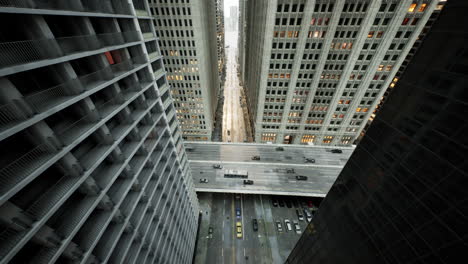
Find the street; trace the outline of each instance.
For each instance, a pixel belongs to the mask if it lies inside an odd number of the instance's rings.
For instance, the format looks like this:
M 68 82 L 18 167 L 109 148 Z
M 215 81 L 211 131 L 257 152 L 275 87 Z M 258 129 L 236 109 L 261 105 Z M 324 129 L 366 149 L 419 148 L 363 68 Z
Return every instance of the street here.
M 285 207 L 272 207 L 271 196 L 255 195 L 199 193 L 200 208 L 203 212 L 203 216 L 200 230 L 198 247 L 196 251 L 195 263 L 233 263 L 256 263 L 260 264 L 283 263 L 301 235 L 287 230 L 284 224 L 284 219 L 289 219 L 291 223 L 295 220 L 299 222 L 302 232 L 307 225 L 306 221 L 298 221 L 296 213 L 296 209 L 304 210 L 300 206 L 300 198 L 294 197 L 289 199 L 296 201 L 292 208 Z M 237 238 L 235 226 L 237 221 L 242 222 L 242 238 Z M 282 232 L 277 232 L 275 221 L 280 221 L 284 227 Z M 253 230 L 253 218 L 258 220 L 258 231 Z M 237 219 L 235 211 L 238 207 L 241 211 L 241 216 Z M 209 227 L 213 227 L 213 233 L 209 234 Z
M 223 119 L 222 126 L 223 124 L 222 135 L 223 142 L 243 142 L 246 138 L 246 134 L 244 120 L 244 116 L 240 101 L 242 93 L 239 84 L 239 79 L 237 75 L 236 63 L 237 43 L 237 31 L 226 31 L 225 36 L 226 46 L 230 46 L 226 50 L 226 80 L 224 88 L 224 96 Z

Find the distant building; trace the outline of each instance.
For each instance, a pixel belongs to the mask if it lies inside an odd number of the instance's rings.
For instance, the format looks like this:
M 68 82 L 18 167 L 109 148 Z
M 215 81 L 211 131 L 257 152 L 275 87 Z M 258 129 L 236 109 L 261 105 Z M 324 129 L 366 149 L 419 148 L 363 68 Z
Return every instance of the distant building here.
M 141 0 L 83 1 L 0 1 L 0 250 L 0 263 L 191 263 L 194 251 L 198 220 L 198 203 L 172 101 L 161 54 L 157 41 L 154 24 L 146 2 Z
M 231 31 L 235 31 L 237 30 L 238 18 L 238 6 L 230 6 L 230 28 Z
M 285 1 L 281 0 L 263 1 L 243 0 L 241 4 L 241 15 L 245 15 L 245 47 L 241 51 L 241 79 L 244 83 L 252 121 L 254 125 L 256 142 L 269 142 L 293 144 L 339 145 L 344 146 L 352 144 L 360 134 L 386 90 L 395 81 L 394 77 L 420 35 L 439 1 L 388 0 L 368 1 L 341 0 L 319 1 Z
M 468 251 L 466 242 L 468 215 L 466 155 L 468 151 L 466 141 L 468 101 L 466 86 L 468 78 L 468 52 L 466 43 L 468 32 L 468 2 L 461 0 L 449 0 L 445 6 L 430 32 L 401 77 L 391 94 L 322 203 L 318 212 L 306 229 L 287 259 L 287 264 L 308 263 L 458 263 L 461 255 Z
M 154 3 L 149 0 L 152 13 L 155 19 L 156 29 L 167 72 L 167 79 L 171 87 L 171 92 L 184 139 L 196 141 L 210 141 L 214 125 L 214 119 L 220 85 L 219 65 L 218 52 L 219 54 L 217 35 L 220 29 L 217 18 L 220 6 L 218 1 L 167 1 Z
M 220 85 L 223 86 L 225 81 L 226 73 L 226 67 L 225 44 L 225 40 L 224 7 L 224 0 L 215 0 L 216 8 L 216 35 L 217 47 L 218 73 L 220 77 Z

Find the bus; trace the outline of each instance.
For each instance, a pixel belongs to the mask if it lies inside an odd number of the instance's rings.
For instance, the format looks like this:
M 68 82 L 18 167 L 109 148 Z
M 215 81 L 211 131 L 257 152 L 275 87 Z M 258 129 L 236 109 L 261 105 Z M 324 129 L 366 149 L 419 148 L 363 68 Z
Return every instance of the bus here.
M 248 178 L 248 172 L 245 170 L 233 170 L 229 169 L 224 171 L 224 177 L 227 178 Z

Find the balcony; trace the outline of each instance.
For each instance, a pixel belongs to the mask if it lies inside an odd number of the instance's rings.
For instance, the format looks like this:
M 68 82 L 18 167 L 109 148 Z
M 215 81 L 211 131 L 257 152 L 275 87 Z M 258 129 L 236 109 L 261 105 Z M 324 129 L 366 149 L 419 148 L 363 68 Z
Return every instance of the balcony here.
M 0 0 L 0 6 L 3 7 L 21 8 L 34 9 L 56 10 L 61 11 L 65 10 L 70 11 L 83 12 L 87 12 L 113 14 L 132 15 L 129 4 L 125 1 L 98 1 L 92 0 L 70 1 L 38 1 L 16 0 Z
M 53 114 L 61 109 L 74 103 L 104 88 L 108 81 L 115 82 L 140 69 L 140 67 L 146 60 L 146 56 L 139 56 L 116 64 L 110 65 L 100 70 L 77 78 L 33 94 L 26 96 L 21 100 L 15 100 L 8 104 L 0 106 L 0 139 L 6 138 L 10 135 L 35 123 Z M 71 94 L 70 91 L 76 91 Z
M 119 32 L 99 34 L 55 38 L 47 39 L 27 40 L 7 42 L 0 43 L 0 75 L 12 73 L 16 71 L 11 72 L 7 71 L 8 68 L 20 65 L 47 60 L 56 59 L 82 52 L 89 51 L 99 50 L 107 47 L 123 45 L 133 42 L 140 41 L 139 31 L 128 31 L 126 32 Z M 59 62 L 48 61 L 44 63 L 48 65 Z M 46 65 L 35 65 L 33 68 Z M 28 70 L 20 68 L 19 71 Z M 88 57 L 90 54 L 86 54 Z

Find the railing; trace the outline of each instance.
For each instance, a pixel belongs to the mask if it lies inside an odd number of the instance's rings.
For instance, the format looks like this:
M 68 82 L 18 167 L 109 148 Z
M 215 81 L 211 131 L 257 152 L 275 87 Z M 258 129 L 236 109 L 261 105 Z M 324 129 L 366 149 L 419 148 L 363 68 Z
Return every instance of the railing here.
M 127 32 L 119 32 L 90 35 L 73 36 L 47 39 L 25 40 L 0 43 L 0 68 L 3 68 L 20 64 L 30 63 L 41 60 L 57 58 L 74 53 L 79 52 L 99 49 L 107 46 L 118 45 L 139 40 L 139 31 L 129 31 Z
M 65 10 L 83 12 L 94 12 L 101 13 L 118 14 L 131 15 L 130 7 L 129 4 L 122 0 L 120 1 L 100 1 L 92 0 L 70 1 L 43 0 L 41 1 L 19 0 L 0 0 L 0 6 L 6 7 L 25 8 L 38 9 L 61 10 Z
M 97 113 L 93 112 L 68 125 L 58 133 L 56 138 L 48 138 L 49 142 L 42 143 L 9 164 L 0 170 L 0 196 L 5 194 L 14 186 L 26 178 L 55 154 L 62 146 L 70 144 L 96 124 L 90 119 Z M 110 106 L 117 104 L 117 99 L 111 99 L 96 108 L 101 116 L 106 116 L 113 110 Z
M 38 168 L 56 152 L 50 145 L 49 143 L 44 143 L 40 145 L 35 147 L 31 150 L 15 160 L 0 170 L 0 195 L 3 195 L 11 189 L 16 184 L 23 180 L 35 170 Z
M 137 61 L 138 63 L 146 59 L 143 55 L 139 57 L 124 61 L 117 64 L 111 65 L 99 70 L 55 86 L 24 97 L 23 99 L 15 100 L 7 104 L 0 106 L 0 132 L 6 128 L 13 126 L 19 122 L 26 120 L 35 114 L 39 114 L 60 104 L 81 93 L 85 90 L 88 91 L 92 89 L 97 85 L 102 82 L 110 80 L 115 77 L 121 75 L 124 71 L 128 71 L 134 68 L 133 62 Z

